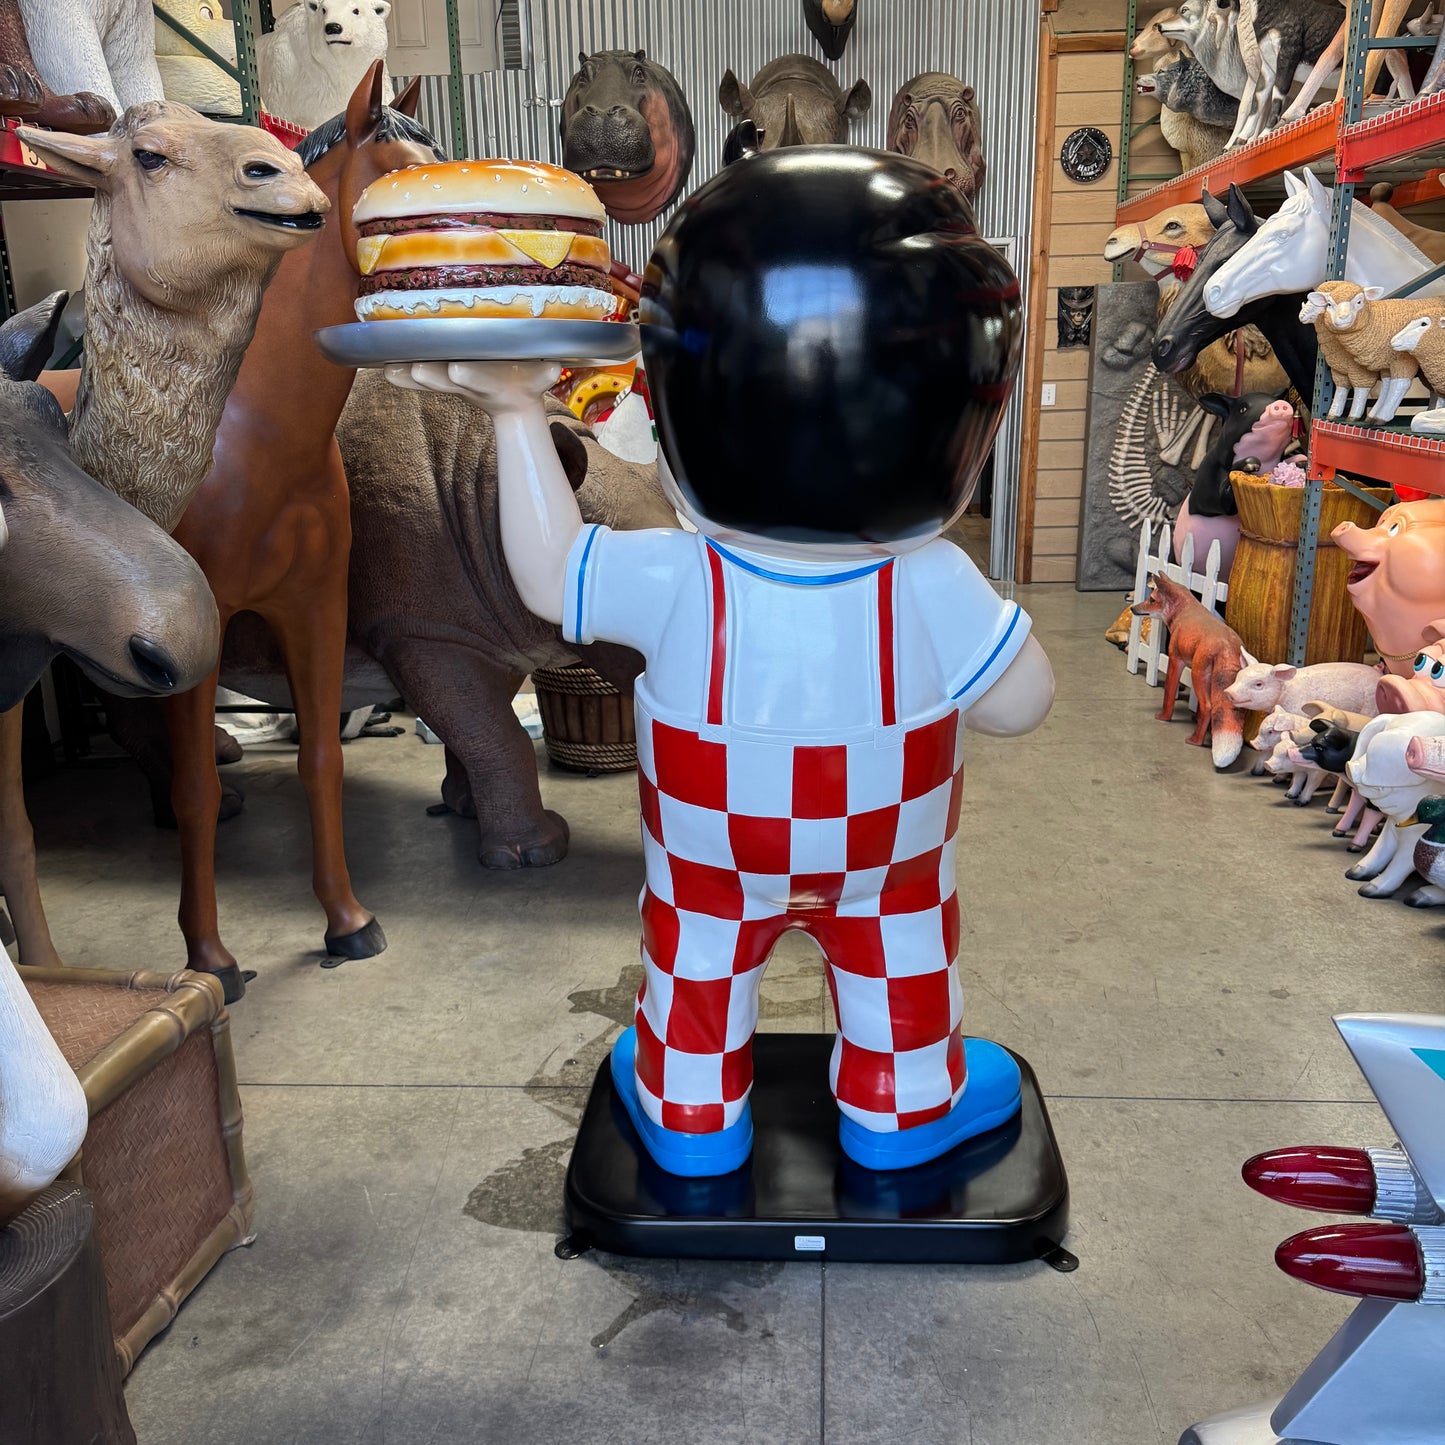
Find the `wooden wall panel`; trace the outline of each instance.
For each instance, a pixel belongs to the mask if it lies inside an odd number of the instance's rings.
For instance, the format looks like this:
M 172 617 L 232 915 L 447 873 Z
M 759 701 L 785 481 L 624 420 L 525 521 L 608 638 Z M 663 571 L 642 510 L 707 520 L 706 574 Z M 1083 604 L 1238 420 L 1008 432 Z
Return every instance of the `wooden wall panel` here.
M 1074 581 L 1087 418 L 1088 350 L 1057 351 L 1057 288 L 1062 285 L 1103 286 L 1113 282 L 1113 266 L 1102 258 L 1102 245 L 1114 225 L 1118 178 L 1124 60 L 1121 46 L 1099 32 L 1121 33 L 1123 0 L 1059 0 L 1057 13 L 1051 17 L 1058 53 L 1054 62 L 1054 110 L 1040 106 L 1040 122 L 1051 129 L 1047 184 L 1049 211 L 1046 252 L 1047 296 L 1043 333 L 1045 344 L 1036 385 L 1054 384 L 1056 405 L 1038 412 L 1036 469 L 1031 477 L 1032 555 L 1032 579 L 1041 583 Z M 1067 179 L 1059 161 L 1060 147 L 1070 132 L 1082 125 L 1096 126 L 1108 136 L 1117 159 L 1100 181 L 1083 187 Z M 1178 157 L 1153 123 L 1131 139 L 1131 173 L 1160 177 L 1179 173 Z M 1157 103 L 1135 96 L 1133 127 L 1158 116 Z M 1166 0 L 1140 0 L 1140 25 Z M 1151 178 L 1130 189 L 1141 190 L 1159 182 Z

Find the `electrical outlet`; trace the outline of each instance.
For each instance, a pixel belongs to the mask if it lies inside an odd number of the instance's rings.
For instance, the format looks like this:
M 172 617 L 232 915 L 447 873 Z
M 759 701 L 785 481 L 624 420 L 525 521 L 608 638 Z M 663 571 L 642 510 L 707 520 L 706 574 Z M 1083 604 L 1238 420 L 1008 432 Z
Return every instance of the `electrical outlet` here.
M 1043 383 L 1041 389 L 1041 407 L 1053 407 L 1056 403 L 1056 385 L 1052 383 Z

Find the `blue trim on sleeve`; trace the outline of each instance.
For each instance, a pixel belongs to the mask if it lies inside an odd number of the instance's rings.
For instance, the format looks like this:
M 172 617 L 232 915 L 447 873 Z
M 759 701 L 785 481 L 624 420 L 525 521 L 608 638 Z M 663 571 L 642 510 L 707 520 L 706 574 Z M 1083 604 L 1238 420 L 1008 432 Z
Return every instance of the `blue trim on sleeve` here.
M 600 528 L 594 525 L 589 536 L 577 569 L 575 623 L 573 641 L 582 642 L 585 577 L 590 554 Z
M 1020 618 L 1023 614 L 1020 606 L 1015 602 L 1013 615 L 1003 636 L 985 661 L 961 688 L 952 695 L 952 700 L 956 701 L 964 696 L 989 670 L 1006 647 L 1018 624 Z
M 794 585 L 811 586 L 830 585 L 854 580 L 877 573 L 893 559 L 886 558 L 876 563 L 843 573 L 809 576 L 803 576 L 767 570 L 736 555 L 709 537 L 706 545 L 729 562 L 747 572 L 765 579 Z

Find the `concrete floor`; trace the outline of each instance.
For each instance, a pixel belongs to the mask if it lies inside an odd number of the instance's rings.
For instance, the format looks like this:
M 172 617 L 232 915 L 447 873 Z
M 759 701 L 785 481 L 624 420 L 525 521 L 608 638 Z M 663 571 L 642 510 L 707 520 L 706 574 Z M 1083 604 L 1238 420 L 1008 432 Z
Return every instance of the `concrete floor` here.
M 1021 593 L 1060 678 L 1051 720 L 1028 739 L 972 738 L 962 854 L 967 1026 L 1025 1053 L 1040 1075 L 1072 1180 L 1075 1274 L 1036 1265 L 986 1269 L 556 1259 L 563 1174 L 585 1089 L 628 1011 L 637 975 L 635 900 L 642 870 L 632 781 L 545 774 L 544 793 L 572 824 L 572 853 L 557 868 L 513 875 L 480 871 L 468 822 L 425 817 L 442 775 L 441 750 L 408 737 L 347 746 L 347 831 L 357 892 L 382 918 L 392 946 L 379 960 L 319 970 L 322 916 L 310 896 L 306 817 L 288 749 L 257 750 L 236 768 L 248 808 L 222 830 L 219 855 L 224 936 L 258 978 L 232 1015 L 260 1237 L 224 1260 L 140 1361 L 126 1391 L 141 1445 L 447 1445 L 476 1442 L 896 1445 L 1169 1445 L 1198 1417 L 1282 1392 L 1346 1313 L 1348 1303 L 1287 1280 L 1270 1263 L 1278 1241 L 1318 1220 L 1253 1197 L 1237 1176 L 1247 1154 L 1291 1142 L 1390 1143 L 1387 1128 L 1329 1022 L 1332 1011 L 1445 1011 L 1441 920 L 1356 895 L 1320 807 L 1297 811 L 1267 781 L 1214 773 L 1179 724 L 1154 722 L 1158 699 L 1101 638 L 1120 599 L 1041 587 Z M 71 771 L 32 790 L 48 901 L 61 951 L 77 966 L 176 966 L 174 836 L 152 831 L 131 772 Z M 796 940 L 777 955 L 764 988 L 764 1028 L 827 1029 L 828 1009 L 816 958 Z

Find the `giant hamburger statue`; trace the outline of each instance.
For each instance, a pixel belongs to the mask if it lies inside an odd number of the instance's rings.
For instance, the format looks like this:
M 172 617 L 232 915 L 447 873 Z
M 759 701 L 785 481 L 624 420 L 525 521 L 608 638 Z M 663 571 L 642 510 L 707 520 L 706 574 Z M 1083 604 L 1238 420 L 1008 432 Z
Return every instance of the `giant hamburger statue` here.
M 643 346 L 671 499 L 698 530 L 617 531 L 584 523 L 550 440 L 540 398 L 559 372 L 552 361 L 436 362 L 389 369 L 397 384 L 461 392 L 492 413 L 498 438 L 501 542 L 522 600 L 576 642 L 606 639 L 636 647 L 647 660 L 635 692 L 646 882 L 641 905 L 645 977 L 634 1020 L 610 1058 L 615 1088 L 651 1157 L 673 1174 L 707 1177 L 739 1169 L 751 1151 L 752 1043 L 764 966 L 785 930 L 808 932 L 824 952 L 839 1022 L 830 1075 L 844 1153 L 870 1169 L 908 1169 L 1010 1121 L 1020 1112 L 1021 1068 L 997 1043 L 963 1036 L 955 850 L 965 730 L 1020 734 L 1041 723 L 1054 697 L 1051 669 L 1018 605 L 1002 600 L 944 531 L 966 506 L 1013 384 L 1022 347 L 1018 283 L 1006 263 L 979 236 L 962 196 L 917 161 L 860 148 L 794 147 L 740 159 L 681 205 L 649 264 L 642 298 Z M 501 219 L 501 237 L 521 219 L 484 164 L 441 212 L 413 185 L 413 214 Z M 434 274 L 427 259 L 417 291 L 450 308 L 458 291 L 482 301 L 481 275 Z M 542 278 L 560 296 L 572 275 Z
M 549 164 L 502 161 L 432 162 L 395 171 L 367 186 L 352 213 L 359 237 L 357 262 L 363 277 L 356 309 L 361 320 L 432 318 L 607 320 L 617 311 L 617 298 L 608 285 L 610 254 L 602 234 L 606 213 L 591 186 L 571 173 Z

